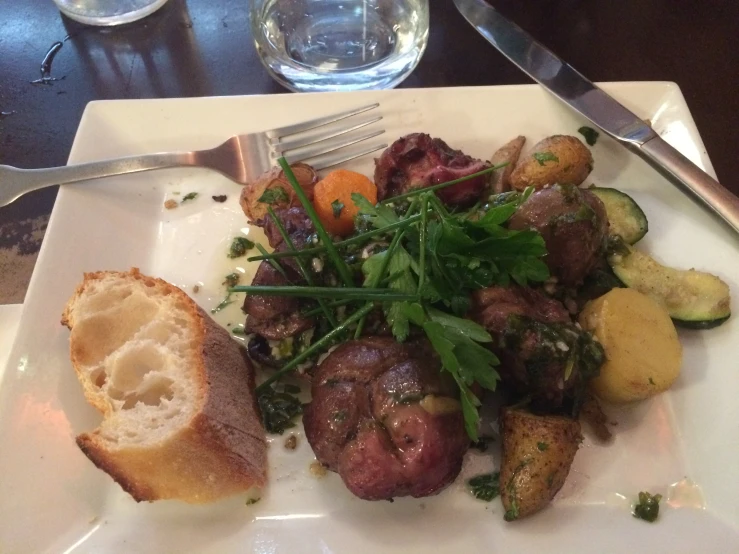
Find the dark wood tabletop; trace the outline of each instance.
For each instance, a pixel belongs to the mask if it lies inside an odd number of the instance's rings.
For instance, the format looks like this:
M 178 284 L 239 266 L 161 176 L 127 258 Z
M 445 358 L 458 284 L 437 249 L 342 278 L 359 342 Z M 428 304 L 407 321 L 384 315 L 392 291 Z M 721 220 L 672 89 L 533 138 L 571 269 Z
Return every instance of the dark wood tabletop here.
M 248 0 L 171 0 L 160 11 L 139 22 L 116 28 L 85 27 L 61 16 L 51 0 L 0 3 L 0 163 L 29 168 L 65 165 L 82 112 L 89 101 L 101 99 L 178 97 L 284 93 L 288 92 L 270 79 L 258 59 L 248 26 Z M 739 182 L 732 171 L 739 149 L 739 51 L 735 43 L 739 13 L 739 3 L 734 0 L 706 0 L 700 3 L 676 0 L 494 0 L 498 8 L 594 81 L 668 80 L 676 82 L 683 91 L 719 177 L 725 186 L 739 194 Z M 451 0 L 431 0 L 431 27 L 428 49 L 416 70 L 401 87 L 429 87 L 516 84 L 531 81 L 483 40 L 458 14 Z M 56 194 L 55 187 L 29 194 L 0 211 L 0 303 L 22 302 Z M 51 65 L 50 77 L 56 80 L 37 85 L 42 59 L 56 41 L 63 43 Z

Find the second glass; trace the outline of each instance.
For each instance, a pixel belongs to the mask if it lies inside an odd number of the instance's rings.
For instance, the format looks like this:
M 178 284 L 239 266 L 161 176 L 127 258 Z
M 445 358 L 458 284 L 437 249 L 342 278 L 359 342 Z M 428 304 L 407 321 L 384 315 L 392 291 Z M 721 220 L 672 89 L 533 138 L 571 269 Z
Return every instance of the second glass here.
M 275 79 L 289 89 L 297 91 L 325 91 L 393 88 L 407 77 L 420 60 L 427 44 L 429 21 L 428 0 L 251 0 L 251 25 L 257 49 L 264 64 Z

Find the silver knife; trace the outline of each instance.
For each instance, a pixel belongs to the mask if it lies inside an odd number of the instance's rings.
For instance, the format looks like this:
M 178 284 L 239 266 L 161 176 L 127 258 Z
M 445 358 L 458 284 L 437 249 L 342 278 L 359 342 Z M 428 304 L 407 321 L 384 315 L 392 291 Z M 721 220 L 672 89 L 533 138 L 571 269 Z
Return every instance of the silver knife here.
M 522 29 L 506 18 L 483 0 L 454 0 L 456 7 L 472 26 L 505 56 L 533 79 L 605 132 L 642 157 L 656 169 L 685 192 L 715 212 L 739 234 L 739 199 L 656 134 L 646 123 L 598 87 L 566 62 L 551 52 Z

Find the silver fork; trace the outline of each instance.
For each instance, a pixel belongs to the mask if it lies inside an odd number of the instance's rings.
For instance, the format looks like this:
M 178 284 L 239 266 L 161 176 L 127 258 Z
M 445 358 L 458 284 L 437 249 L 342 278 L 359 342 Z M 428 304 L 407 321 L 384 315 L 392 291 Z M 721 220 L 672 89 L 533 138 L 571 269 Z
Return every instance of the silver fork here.
M 354 116 L 377 108 L 380 104 L 376 103 L 367 106 L 267 131 L 234 136 L 213 149 L 187 152 L 141 155 L 68 166 L 42 169 L 21 169 L 10 166 L 0 165 L 0 207 L 7 205 L 28 192 L 49 186 L 64 184 L 117 175 L 175 167 L 203 167 L 219 172 L 239 184 L 245 185 L 273 166 L 279 157 L 283 156 L 291 163 L 316 159 L 311 165 L 318 170 L 354 159 L 386 147 L 388 145 L 376 143 L 363 149 L 342 150 L 385 133 L 383 129 L 362 134 L 352 133 L 381 120 L 382 116 L 357 121 Z M 318 132 L 305 135 L 308 131 L 320 128 Z

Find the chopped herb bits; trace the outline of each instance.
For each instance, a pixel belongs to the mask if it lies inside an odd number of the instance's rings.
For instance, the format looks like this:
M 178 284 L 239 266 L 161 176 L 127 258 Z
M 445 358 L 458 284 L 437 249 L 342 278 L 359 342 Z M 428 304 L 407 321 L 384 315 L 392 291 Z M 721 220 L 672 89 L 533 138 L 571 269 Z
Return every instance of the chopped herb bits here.
M 578 133 L 584 136 L 586 142 L 589 146 L 593 146 L 596 144 L 599 134 L 597 130 L 587 126 L 583 126 L 578 129 Z
M 341 216 L 341 213 L 345 206 L 337 199 L 331 203 L 332 210 L 333 216 L 336 220 L 337 219 Z
M 499 496 L 500 492 L 499 477 L 500 477 L 499 472 L 494 472 L 492 473 L 479 475 L 468 480 L 467 484 L 470 491 L 476 498 L 488 502 Z
M 198 197 L 198 193 L 196 192 L 190 192 L 183 197 L 182 200 L 183 203 L 190 200 L 193 200 Z
M 272 188 L 269 188 L 265 190 L 258 200 L 258 202 L 271 205 L 285 203 L 289 201 L 289 197 L 287 193 L 284 188 L 280 187 L 276 187 Z
M 247 252 L 255 247 L 255 243 L 243 237 L 235 237 L 232 242 L 229 250 L 228 257 L 233 259 L 238 258 L 244 256 Z
M 222 284 L 230 288 L 236 286 L 240 281 L 241 274 L 235 272 L 226 275 L 224 282 Z
M 642 519 L 650 523 L 657 520 L 659 513 L 659 503 L 663 496 L 659 494 L 653 495 L 648 492 L 639 492 L 638 501 L 634 508 L 633 515 L 635 518 Z
M 559 158 L 551 152 L 537 152 L 533 154 L 534 158 L 540 166 L 544 166 L 547 161 L 559 162 Z

